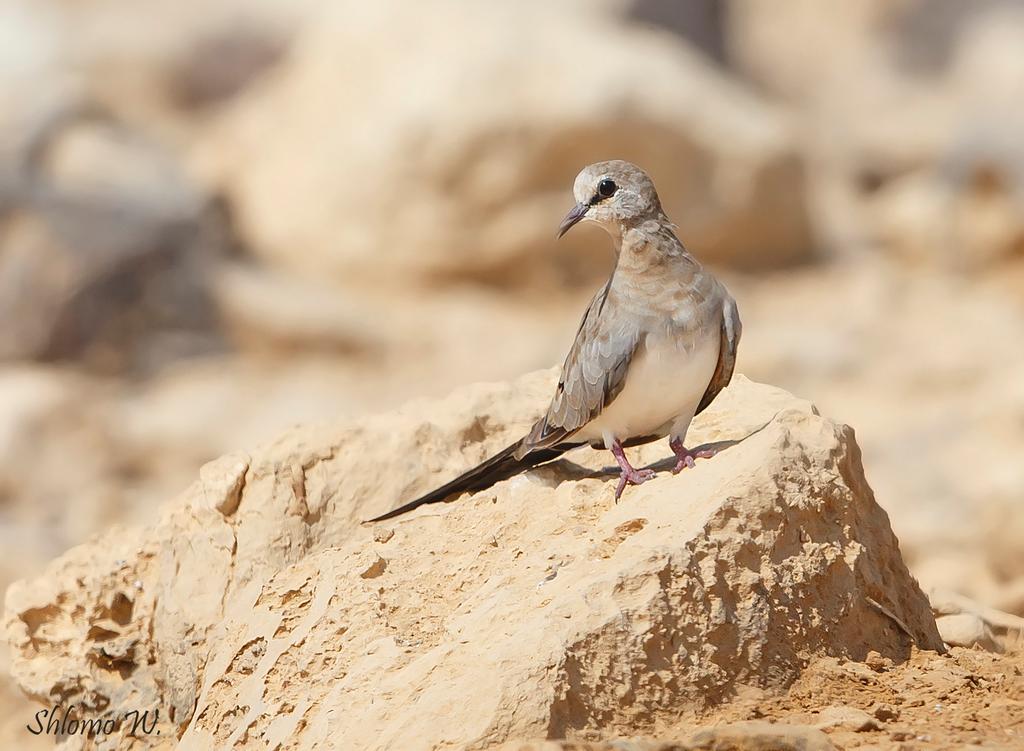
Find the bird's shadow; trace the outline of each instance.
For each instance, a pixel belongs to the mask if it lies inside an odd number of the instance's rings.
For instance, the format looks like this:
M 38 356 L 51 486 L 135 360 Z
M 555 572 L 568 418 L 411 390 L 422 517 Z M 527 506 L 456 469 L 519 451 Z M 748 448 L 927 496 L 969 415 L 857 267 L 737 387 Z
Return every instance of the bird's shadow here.
M 576 481 L 584 479 L 618 477 L 621 471 L 618 466 L 611 465 L 596 469 L 586 467 L 568 459 L 558 459 L 534 468 L 533 472 L 550 471 L 553 478 L 560 482 L 569 480 Z M 706 450 L 714 451 L 716 455 L 745 440 L 746 438 L 706 443 L 690 450 L 696 452 Z M 678 459 L 673 455 L 646 465 L 642 468 L 660 472 L 673 469 Z
M 556 485 L 568 480 L 578 480 L 594 478 L 605 478 L 618 477 L 621 471 L 618 466 L 606 466 L 599 469 L 591 469 L 567 459 L 558 459 L 535 468 L 532 472 L 548 474 Z M 705 443 L 690 450 L 695 453 L 701 451 L 713 451 L 716 455 L 747 440 L 768 427 L 775 418 L 776 414 L 766 423 L 741 438 Z M 675 455 L 647 464 L 644 468 L 660 472 L 673 469 L 677 461 Z

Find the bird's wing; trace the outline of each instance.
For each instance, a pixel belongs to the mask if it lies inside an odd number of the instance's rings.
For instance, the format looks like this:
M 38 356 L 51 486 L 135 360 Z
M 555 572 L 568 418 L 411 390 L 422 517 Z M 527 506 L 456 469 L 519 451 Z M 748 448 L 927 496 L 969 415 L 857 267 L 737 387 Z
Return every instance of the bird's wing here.
M 700 414 L 729 383 L 733 374 L 735 367 L 738 345 L 742 330 L 742 326 L 735 301 L 722 287 L 722 315 L 720 327 L 720 342 L 718 362 L 711 380 L 696 410 L 696 414 Z
M 564 441 L 598 415 L 622 390 L 629 364 L 644 335 L 630 316 L 612 314 L 609 298 L 611 283 L 610 279 L 592 300 L 583 317 L 574 342 L 564 363 L 558 385 L 547 412 L 522 441 L 516 453 L 520 457 L 538 449 L 550 447 Z

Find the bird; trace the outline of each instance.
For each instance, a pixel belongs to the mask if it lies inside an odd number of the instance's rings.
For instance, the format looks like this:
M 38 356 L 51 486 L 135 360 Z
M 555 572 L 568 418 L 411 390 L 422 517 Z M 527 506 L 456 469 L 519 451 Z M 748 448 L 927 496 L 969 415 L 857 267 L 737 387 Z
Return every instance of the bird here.
M 684 247 L 665 213 L 651 177 L 638 166 L 619 159 L 591 164 L 580 171 L 572 185 L 576 203 L 558 226 L 557 239 L 579 223 L 596 223 L 613 241 L 616 259 L 610 278 L 590 300 L 565 361 L 548 409 L 525 436 L 487 460 L 432 491 L 367 522 L 380 522 L 465 492 L 482 490 L 583 445 L 610 450 L 620 470 L 614 501 L 619 501 L 626 486 L 643 484 L 655 476 L 655 470 L 632 467 L 623 449 L 667 437 L 675 458 L 673 474 L 695 466 L 695 458 L 711 459 L 714 450 L 690 451 L 684 443 L 692 418 L 706 409 L 732 379 L 742 327 L 736 302 L 723 284 Z

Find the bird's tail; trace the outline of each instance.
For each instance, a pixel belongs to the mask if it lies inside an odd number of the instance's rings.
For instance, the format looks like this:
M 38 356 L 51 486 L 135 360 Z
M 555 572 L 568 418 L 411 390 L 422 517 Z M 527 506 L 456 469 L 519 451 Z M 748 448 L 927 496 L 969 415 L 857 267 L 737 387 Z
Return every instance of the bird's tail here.
M 538 449 L 527 454 L 521 458 L 516 458 L 514 454 L 521 442 L 516 442 L 499 453 L 440 487 L 420 497 L 382 515 L 367 521 L 369 523 L 385 520 L 401 515 L 422 505 L 439 502 L 453 495 L 465 492 L 482 490 L 531 468 L 556 458 L 566 451 L 579 445 L 575 443 L 567 443 L 548 448 Z

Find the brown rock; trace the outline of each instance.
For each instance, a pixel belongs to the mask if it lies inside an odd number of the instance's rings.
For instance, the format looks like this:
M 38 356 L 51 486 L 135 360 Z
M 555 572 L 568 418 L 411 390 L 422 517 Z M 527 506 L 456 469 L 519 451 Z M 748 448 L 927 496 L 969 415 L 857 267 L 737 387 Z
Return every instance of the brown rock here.
M 858 708 L 844 705 L 829 706 L 820 712 L 819 719 L 815 726 L 820 729 L 838 729 L 856 732 L 867 732 L 881 729 L 880 725 L 872 715 Z
M 909 655 L 911 638 L 867 601 L 869 597 L 897 615 L 922 648 L 942 648 L 926 600 L 905 568 L 887 519 L 867 487 L 851 430 L 819 416 L 809 403 L 739 377 L 693 428 L 698 441 L 739 441 L 691 472 L 663 475 L 613 504 L 610 476 L 556 465 L 445 505 L 433 506 L 389 524 L 395 538 L 382 543 L 359 522 L 506 445 L 542 409 L 555 374 L 545 371 L 510 385 L 476 385 L 439 402 L 421 402 L 349 425 L 295 429 L 268 446 L 216 464 L 147 530 L 120 532 L 71 551 L 34 582 L 15 583 L 6 595 L 6 629 L 13 648 L 13 673 L 24 689 L 41 700 L 57 696 L 97 714 L 160 706 L 163 735 L 182 733 L 181 748 L 260 746 L 288 736 L 299 749 L 342 740 L 358 748 L 491 744 L 512 738 L 629 733 L 729 698 L 739 683 L 769 687 L 789 684 L 811 653 L 863 660 L 870 649 L 897 661 Z M 637 451 L 642 462 L 666 458 L 660 443 Z M 608 458 L 588 450 L 573 458 L 593 469 Z M 217 500 L 238 493 L 237 507 L 229 514 Z M 712 740 L 708 748 L 766 748 Z
M 899 710 L 891 705 L 889 704 L 882 703 L 875 706 L 872 710 L 872 715 L 878 720 L 882 722 L 891 722 L 899 719 Z
M 864 662 L 872 670 L 876 672 L 883 672 L 893 667 L 893 664 L 891 660 L 882 656 L 877 652 L 872 650 L 868 654 Z

